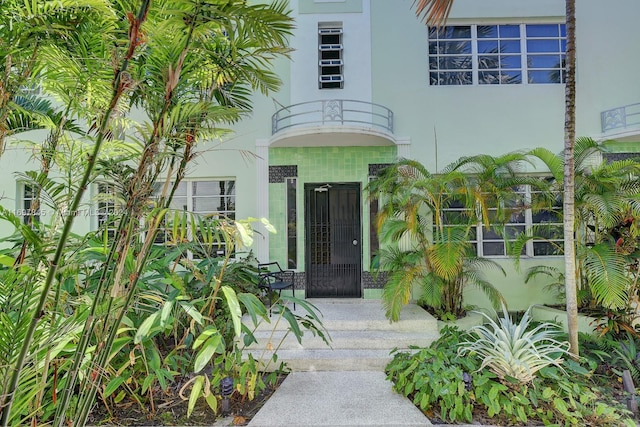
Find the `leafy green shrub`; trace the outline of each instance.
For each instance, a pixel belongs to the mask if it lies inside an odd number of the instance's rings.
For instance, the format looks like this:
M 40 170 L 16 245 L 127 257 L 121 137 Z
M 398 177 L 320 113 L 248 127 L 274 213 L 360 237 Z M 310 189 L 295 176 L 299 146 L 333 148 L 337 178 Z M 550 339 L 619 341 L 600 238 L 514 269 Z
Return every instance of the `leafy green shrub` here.
M 537 371 L 549 365 L 560 367 L 562 360 L 561 356 L 568 355 L 569 342 L 561 342 L 557 339 L 563 332 L 557 325 L 549 323 L 542 323 L 535 327 L 530 327 L 531 322 L 530 309 L 525 312 L 517 325 L 511 318 L 504 304 L 502 308 L 503 316 L 497 322 L 487 315 L 482 313 L 488 323 L 474 327 L 471 332 L 476 335 L 469 340 L 462 343 L 459 349 L 460 354 L 476 353 L 483 359 L 480 369 L 487 367 L 501 379 L 509 377 L 513 378 L 520 383 L 528 383 L 533 380 Z
M 473 334 L 450 327 L 441 330 L 441 337 L 428 348 L 418 349 L 414 353 L 396 352 L 386 371 L 396 390 L 411 399 L 415 405 L 430 416 L 436 416 L 447 422 L 471 422 L 475 414 L 483 414 L 491 418 L 493 423 L 513 425 L 532 423 L 542 423 L 550 425 L 612 426 L 635 425 L 628 417 L 626 411 L 617 405 L 606 401 L 603 394 L 590 383 L 591 370 L 569 359 L 564 365 L 564 369 L 551 365 L 539 369 L 530 384 L 522 384 L 509 377 L 502 379 L 488 369 L 482 369 L 482 360 L 474 352 L 463 357 L 458 351 L 460 344 L 473 340 Z
M 612 364 L 614 367 L 614 371 L 616 374 L 621 376 L 623 370 L 629 370 L 629 371 L 633 379 L 637 384 L 640 380 L 640 346 L 634 336 L 628 333 L 627 340 L 618 342 L 618 348 L 613 349 L 612 360 Z

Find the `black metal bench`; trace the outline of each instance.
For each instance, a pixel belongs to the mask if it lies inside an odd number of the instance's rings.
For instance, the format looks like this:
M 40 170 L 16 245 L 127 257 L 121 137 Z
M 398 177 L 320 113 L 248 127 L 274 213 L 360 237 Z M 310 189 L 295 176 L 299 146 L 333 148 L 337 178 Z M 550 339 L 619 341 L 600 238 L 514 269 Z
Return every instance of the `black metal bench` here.
M 267 263 L 258 263 L 258 272 L 259 278 L 258 287 L 267 291 L 270 295 L 272 291 L 277 291 L 279 296 L 281 296 L 281 290 L 291 288 L 293 296 L 295 298 L 294 271 L 290 270 L 283 270 L 280 266 L 278 262 L 269 262 Z M 295 301 L 294 303 L 294 311 L 295 309 Z

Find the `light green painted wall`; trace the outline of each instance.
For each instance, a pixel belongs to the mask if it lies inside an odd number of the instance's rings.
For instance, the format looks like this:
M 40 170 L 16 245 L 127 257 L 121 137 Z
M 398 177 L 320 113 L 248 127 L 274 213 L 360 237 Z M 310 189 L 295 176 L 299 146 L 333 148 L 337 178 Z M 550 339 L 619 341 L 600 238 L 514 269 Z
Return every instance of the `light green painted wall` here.
M 297 186 L 297 208 L 298 236 L 297 240 L 298 258 L 298 270 L 304 271 L 304 183 L 347 182 L 359 182 L 363 190 L 368 182 L 368 164 L 391 163 L 396 159 L 396 146 L 384 146 L 382 147 L 321 147 L 299 148 L 270 148 L 269 165 L 297 165 L 298 169 Z M 270 258 L 282 262 L 286 262 L 286 233 L 280 230 L 285 230 L 285 183 L 271 183 L 269 187 L 269 219 L 279 232 L 270 236 Z M 366 272 L 369 268 L 369 241 L 368 234 L 369 226 L 368 203 L 364 192 L 361 198 L 362 219 L 363 268 Z
M 299 0 L 299 4 L 298 6 L 300 14 L 320 14 L 343 13 L 361 13 L 363 9 L 362 4 L 362 0 Z
M 394 2 L 374 0 L 372 4 L 372 35 L 373 101 L 393 109 L 396 136 L 409 137 L 411 141 L 411 157 L 419 160 L 432 171 L 438 170 L 464 155 L 485 154 L 497 155 L 520 149 L 531 148 L 542 145 L 554 151 L 562 150 L 564 85 L 446 86 L 428 86 L 427 27 L 415 18 L 413 11 L 408 8 L 405 12 Z M 541 7 L 523 7 L 533 3 L 520 1 L 495 1 L 489 3 L 486 9 L 483 3 L 471 8 L 487 18 L 475 19 L 474 23 L 504 21 L 504 16 L 522 14 L 532 21 L 540 21 Z M 558 17 L 554 15 L 556 8 L 552 8 L 548 19 L 558 22 Z M 524 18 L 516 18 L 514 22 L 522 22 Z
M 564 262 L 562 257 L 540 257 L 536 258 L 522 259 L 520 269 L 516 269 L 513 260 L 507 259 L 495 260 L 505 269 L 506 277 L 496 270 L 487 270 L 484 277 L 499 290 L 505 299 L 510 310 L 524 310 L 534 304 L 556 304 L 561 303 L 553 289 L 547 288 L 550 282 L 549 280 L 541 277 L 526 283 L 524 281 L 526 271 L 530 268 L 537 265 L 547 265 L 564 270 Z M 474 287 L 470 287 L 465 290 L 465 303 L 485 309 L 491 309 L 491 304 L 482 291 Z
M 556 152 L 561 151 L 563 144 L 564 110 L 564 85 L 454 86 L 428 86 L 427 30 L 424 24 L 418 21 L 409 7 L 404 10 L 394 1 L 372 0 L 372 56 L 373 100 L 394 110 L 396 135 L 411 138 L 411 156 L 423 162 L 431 171 L 436 169 L 436 144 L 438 169 L 461 156 L 481 153 L 496 154 L 542 146 Z M 623 0 L 612 9 L 605 1 L 585 0 L 577 3 L 577 33 L 578 53 L 577 76 L 577 135 L 598 137 L 600 133 L 600 112 L 618 106 L 640 102 L 640 91 L 635 73 L 640 67 L 640 55 L 634 55 L 640 42 L 640 32 L 632 31 L 640 14 L 640 1 Z M 523 0 L 455 0 L 450 23 L 564 22 L 564 2 L 560 0 L 529 1 Z
M 19 134 L 19 138 L 8 138 L 5 150 L 0 158 L 0 182 L 2 186 L 0 196 L 0 205 L 11 212 L 20 215 L 22 206 L 22 186 L 18 182 L 24 180 L 22 176 L 26 171 L 40 171 L 40 163 L 34 160 L 35 148 L 47 135 L 47 131 L 31 131 Z M 92 224 L 95 219 L 95 207 L 90 203 L 92 195 L 91 188 L 86 194 L 74 219 L 74 233 L 86 233 L 92 229 Z M 46 204 L 46 199 L 44 204 L 40 209 L 40 221 L 47 224 L 59 224 L 60 216 L 55 214 L 54 209 Z M 0 221 L 0 236 L 5 237 L 14 233 L 14 227 L 6 221 Z M 51 170 L 50 176 L 62 182 L 59 171 Z
M 577 135 L 588 136 L 597 134 L 601 132 L 600 111 L 640 102 L 640 88 L 637 71 L 640 67 L 640 57 L 637 53 L 640 45 L 640 33 L 637 29 L 640 12 L 640 3 L 636 0 L 617 0 L 613 8 L 611 3 L 597 0 L 579 0 L 576 5 L 577 75 L 576 82 L 577 100 L 576 113 Z

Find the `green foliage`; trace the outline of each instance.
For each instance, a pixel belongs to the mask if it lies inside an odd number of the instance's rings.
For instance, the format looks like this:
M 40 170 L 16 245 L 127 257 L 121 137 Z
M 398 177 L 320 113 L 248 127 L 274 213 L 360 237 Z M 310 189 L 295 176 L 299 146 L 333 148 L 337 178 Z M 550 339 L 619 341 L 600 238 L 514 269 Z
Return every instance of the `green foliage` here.
M 615 311 L 628 309 L 636 294 L 639 274 L 637 259 L 640 249 L 640 206 L 637 201 L 640 194 L 640 185 L 637 177 L 640 172 L 640 162 L 634 159 L 595 163 L 593 158 L 606 152 L 606 146 L 588 138 L 577 138 L 575 148 L 575 223 L 577 270 L 579 303 L 581 307 L 593 308 L 598 306 Z M 563 155 L 553 153 L 545 149 L 539 148 L 530 151 L 531 155 L 543 161 L 554 177 L 549 188 L 559 194 L 563 184 Z M 543 227 L 518 238 L 512 249 L 517 261 L 523 246 L 528 240 L 544 238 Z M 542 274 L 549 275 L 550 271 L 535 267 L 527 273 L 529 278 Z M 561 277 L 559 273 L 552 276 L 552 284 L 560 284 Z M 537 209 L 548 209 L 549 205 L 540 204 Z
M 490 370 L 482 368 L 482 360 L 474 353 L 463 356 L 457 349 L 474 339 L 474 335 L 451 327 L 441 330 L 441 337 L 428 348 L 416 349 L 411 352 L 396 352 L 386 371 L 396 390 L 411 399 L 417 407 L 428 414 L 453 423 L 472 423 L 474 414 L 484 413 L 499 425 L 526 425 L 530 423 L 542 423 L 546 425 L 616 426 L 624 425 L 633 426 L 634 422 L 629 418 L 629 414 L 615 402 L 611 402 L 591 381 L 591 369 L 571 360 L 566 361 L 563 369 L 553 365 L 539 369 L 529 384 L 523 384 L 510 377 L 500 378 Z
M 84 425 L 98 392 L 107 404 L 130 398 L 153 411 L 155 398 L 177 378 L 194 370 L 212 370 L 214 357 L 235 355 L 234 341 L 242 331 L 243 302 L 252 301 L 237 291 L 251 286 L 247 268 L 230 267 L 229 258 L 213 262 L 206 252 L 222 243 L 232 255 L 251 245 L 251 220 L 208 219 L 170 209 L 173 195 L 202 144 L 227 133 L 221 126 L 236 121 L 251 110 L 251 92 L 276 90 L 280 81 L 270 67 L 273 60 L 288 53 L 287 39 L 293 25 L 285 2 L 255 5 L 239 0 L 218 2 L 160 1 L 138 3 L 98 0 L 83 1 L 8 1 L 0 3 L 0 58 L 2 62 L 0 97 L 0 155 L 7 135 L 34 128 L 48 129 L 46 140 L 28 143 L 41 170 L 26 172 L 22 178 L 35 190 L 32 208 L 47 206 L 53 214 L 27 224 L 3 211 L 1 218 L 16 229 L 16 234 L 2 242 L 4 247 L 15 244 L 0 257 L 4 276 L 0 290 L 2 302 L 21 303 L 2 313 L 13 342 L 4 335 L 0 337 L 0 364 L 4 380 L 0 392 L 1 424 Z M 120 212 L 111 218 L 110 229 L 77 237 L 71 232 L 75 216 L 91 183 L 104 180 L 114 183 Z M 176 239 L 164 247 L 157 246 L 156 234 L 167 224 Z M 51 105 L 32 96 L 19 97 L 28 88 L 38 88 Z M 158 198 L 153 198 L 156 182 L 167 182 Z M 198 265 L 190 259 L 195 252 L 210 263 Z M 261 314 L 267 311 L 255 300 L 248 305 Z M 87 126 L 80 132 L 72 117 Z M 124 130 L 128 140 L 117 140 Z M 205 390 L 205 381 L 196 385 Z
M 587 313 L 596 319 L 592 323 L 594 327 L 594 332 L 600 336 L 606 336 L 611 338 L 620 340 L 631 334 L 640 339 L 640 333 L 635 324 L 638 317 L 638 313 L 635 307 L 631 306 L 623 309 L 610 309 L 602 307 L 591 308 Z
M 389 380 L 393 381 L 395 390 L 411 399 L 421 410 L 429 412 L 438 411 L 440 418 L 446 421 L 465 421 L 470 422 L 472 418 L 473 404 L 472 395 L 468 392 L 464 379 L 468 375 L 477 370 L 479 365 L 475 358 L 458 356 L 457 346 L 469 335 L 454 328 L 447 327 L 441 331 L 441 337 L 428 348 L 418 349 L 414 352 L 395 352 L 393 360 L 389 364 L 386 369 Z
M 213 371 L 210 378 L 207 374 L 197 375 L 183 387 L 181 393 L 193 382 L 189 395 L 188 410 L 190 414 L 198 399 L 202 396 L 213 410 L 217 412 L 217 400 L 221 395 L 216 392 L 225 376 L 233 379 L 235 393 L 239 393 L 242 397 L 251 400 L 269 384 L 273 385 L 277 379 L 277 374 L 286 368 L 281 362 L 274 371 L 270 365 L 278 363 L 277 351 L 288 335 L 292 333 L 300 344 L 305 331 L 320 336 L 328 346 L 331 340 L 321 322 L 317 308 L 307 301 L 291 297 L 283 298 L 270 307 L 274 316 L 273 320 L 268 314 L 266 309 L 256 296 L 251 294 L 239 294 L 236 300 L 246 312 L 246 321 L 240 325 L 242 334 L 238 331 L 233 342 L 232 350 L 224 351 L 218 347 L 219 338 L 212 341 L 208 352 L 201 351 L 196 358 L 196 363 L 201 362 L 203 367 L 211 362 L 218 368 Z M 245 359 L 243 349 L 257 340 L 253 334 L 260 324 L 265 322 L 273 325 L 273 332 L 281 321 L 287 322 L 287 331 L 273 344 L 273 353 L 266 358 L 266 351 L 256 358 L 250 353 Z M 205 346 L 214 334 L 205 330 L 196 340 L 194 347 L 205 340 Z M 295 302 L 303 310 L 304 314 L 293 313 L 287 305 Z M 200 363 L 194 366 L 194 372 L 198 373 Z M 262 376 L 265 371 L 273 371 L 271 375 Z
M 459 352 L 463 355 L 471 353 L 481 358 L 482 362 L 480 369 L 487 367 L 502 380 L 507 378 L 512 379 L 522 384 L 530 383 L 535 377 L 536 372 L 550 365 L 561 367 L 562 357 L 569 355 L 567 342 L 558 341 L 562 331 L 556 324 L 543 323 L 531 328 L 530 307 L 523 315 L 518 324 L 513 322 L 505 306 L 502 306 L 503 315 L 497 322 L 486 314 L 481 312 L 487 323 L 473 327 L 470 332 L 475 335 L 473 339 L 460 343 Z
M 518 164 L 527 160 L 522 154 L 512 153 L 497 157 L 482 155 L 462 158 L 448 166 L 439 175 L 433 175 L 420 163 L 410 160 L 402 160 L 388 167 L 368 185 L 369 198 L 380 200 L 380 209 L 375 223 L 380 237 L 381 249 L 378 255 L 380 270 L 388 274 L 383 296 L 387 317 L 397 321 L 402 306 L 408 302 L 414 288 L 422 290 L 420 300 L 437 312 L 450 313 L 458 317 L 463 315 L 463 290 L 470 286 L 479 287 L 496 307 L 505 302 L 497 289 L 481 275 L 487 266 L 504 273 L 504 269 L 492 261 L 478 258 L 474 252 L 472 229 L 481 223 L 488 227 L 506 222 L 512 213 L 510 207 L 519 197 L 513 189 L 519 185 L 538 182 L 532 178 L 517 175 Z
M 628 334 L 625 340 L 618 341 L 618 346 L 613 349 L 613 354 L 611 358 L 611 363 L 616 369 L 616 374 L 622 377 L 622 371 L 628 369 L 636 385 L 640 383 L 640 345 L 638 341 L 638 337 L 630 334 Z

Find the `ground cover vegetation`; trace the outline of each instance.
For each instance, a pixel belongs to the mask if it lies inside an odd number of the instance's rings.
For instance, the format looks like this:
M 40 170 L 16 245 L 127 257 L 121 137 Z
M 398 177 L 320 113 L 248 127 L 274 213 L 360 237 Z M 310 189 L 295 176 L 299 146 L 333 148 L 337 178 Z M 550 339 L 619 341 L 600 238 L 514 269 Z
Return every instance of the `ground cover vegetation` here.
M 84 426 L 98 398 L 109 411 L 120 404 L 134 404 L 151 416 L 167 394 L 183 396 L 191 413 L 204 402 L 213 414 L 218 411 L 222 392 L 250 400 L 278 377 L 263 375 L 267 363 L 277 364 L 276 358 L 242 358 L 242 349 L 254 340 L 253 330 L 259 322 L 284 321 L 299 339 L 305 329 L 325 336 L 315 307 L 303 301 L 295 301 L 307 314 L 293 314 L 284 300 L 275 303 L 271 319 L 255 287 L 255 262 L 247 250 L 254 236 L 254 223 L 261 222 L 265 230 L 273 229 L 263 220 L 201 215 L 175 208 L 172 201 L 185 175 L 198 156 L 227 134 L 225 127 L 251 112 L 251 93 L 274 91 L 281 83 L 269 67 L 274 59 L 288 55 L 287 39 L 293 25 L 284 2 L 254 5 L 241 1 L 157 1 L 101 0 L 29 1 L 9 0 L 0 3 L 0 62 L 0 142 L 2 150 L 32 150 L 34 169 L 17 177 L 31 193 L 30 204 L 21 213 L 0 208 L 0 222 L 14 233 L 1 239 L 0 264 L 0 424 L 4 426 L 43 425 Z M 98 203 L 111 207 L 101 213 L 99 230 L 77 235 L 72 227 L 81 213 Z M 105 185 L 110 189 L 95 197 L 89 189 Z
M 528 311 L 519 325 L 511 322 L 505 308 L 501 319 L 487 316 L 486 323 L 469 333 L 445 329 L 442 338 L 429 348 L 410 353 L 397 353 L 386 369 L 397 390 L 412 399 L 427 415 L 451 422 L 485 421 L 490 424 L 633 425 L 629 414 L 619 405 L 629 397 L 619 390 L 624 368 L 638 379 L 638 343 L 637 314 L 640 244 L 640 188 L 637 178 L 640 165 L 637 159 L 606 161 L 607 145 L 580 137 L 576 142 L 575 227 L 579 308 L 597 319 L 592 324 L 595 336 L 583 335 L 584 359 L 573 360 L 568 352 L 568 338 L 548 324 L 531 326 Z M 518 269 L 527 244 L 532 242 L 558 256 L 566 249 L 559 226 L 562 222 L 563 157 L 540 147 L 522 155 L 464 157 L 434 176 L 416 161 L 402 160 L 383 171 L 368 187 L 370 196 L 381 202 L 377 225 L 382 245 L 379 255 L 380 269 L 390 277 L 382 295 L 389 317 L 394 320 L 417 288 L 423 292 L 419 301 L 440 319 L 449 320 L 465 315 L 464 293 L 465 286 L 480 286 L 497 308 L 505 301 L 473 265 L 495 265 L 491 258 L 480 264 L 476 250 L 478 226 L 501 236 Z M 547 286 L 564 298 L 564 272 L 541 263 L 525 272 L 526 281 L 542 275 L 548 279 Z M 516 234 L 511 219 L 522 214 L 525 208 L 543 220 Z M 523 164 L 532 163 L 534 158 L 548 166 L 551 175 L 522 177 Z M 532 187 L 527 197 L 519 188 L 524 185 Z
M 417 349 L 413 352 L 396 352 L 386 371 L 396 390 L 411 399 L 417 407 L 433 420 L 448 423 L 468 423 L 474 421 L 494 425 L 531 425 L 636 426 L 632 413 L 626 409 L 625 402 L 629 396 L 619 388 L 619 376 L 626 363 L 611 350 L 624 351 L 624 344 L 608 338 L 581 337 L 585 352 L 578 362 L 569 357 L 567 338 L 555 324 L 533 325 L 526 313 L 519 322 L 513 322 L 506 312 L 500 320 L 467 332 L 449 326 L 441 331 L 441 337 L 428 348 Z

